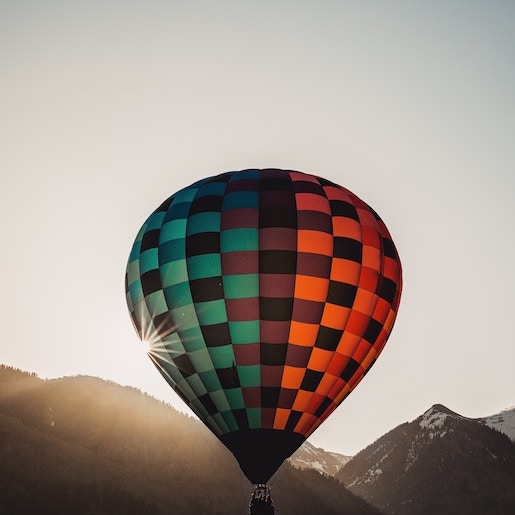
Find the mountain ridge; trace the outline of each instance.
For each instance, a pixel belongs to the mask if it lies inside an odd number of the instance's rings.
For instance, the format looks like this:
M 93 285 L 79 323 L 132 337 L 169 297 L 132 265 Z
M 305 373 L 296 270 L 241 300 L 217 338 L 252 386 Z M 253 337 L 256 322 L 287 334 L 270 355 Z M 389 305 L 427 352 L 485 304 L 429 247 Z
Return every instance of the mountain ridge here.
M 154 515 L 194 513 L 220 515 L 239 515 L 246 512 L 252 487 L 243 476 L 235 459 L 202 423 L 139 391 L 97 378 L 82 376 L 43 380 L 32 374 L 0 367 L 0 476 L 0 514 L 45 514 L 104 515 L 115 514 Z M 285 463 L 271 481 L 273 499 L 281 514 L 310 515 L 318 510 L 327 515 L 339 514 L 343 511 L 363 515 L 378 515 L 379 511 L 349 492 L 335 479 L 310 470 L 300 471 Z
M 229 515 L 245 512 L 251 490 L 232 456 L 199 421 L 134 388 L 90 376 L 65 377 L 51 380 L 40 379 L 36 375 L 2 366 L 0 370 L 0 473 L 5 480 L 0 485 L 0 514 L 72 513 L 82 515 L 191 513 Z M 338 513 L 402 515 L 457 514 L 497 515 L 515 513 L 515 444 L 509 439 L 513 429 L 513 407 L 489 416 L 476 419 L 465 417 L 440 404 L 435 404 L 414 420 L 400 424 L 351 458 L 326 451 L 306 442 L 272 479 L 272 496 L 282 514 Z M 203 456 L 199 463 L 194 456 Z M 39 506 L 48 511 L 37 511 Z
M 483 420 L 464 417 L 444 406 L 436 404 L 412 421 L 401 424 L 387 433 L 358 453 L 336 476 L 352 491 L 387 514 L 405 515 L 454 514 L 478 514 L 476 515 L 515 513 L 515 445 L 507 435 L 486 425 Z

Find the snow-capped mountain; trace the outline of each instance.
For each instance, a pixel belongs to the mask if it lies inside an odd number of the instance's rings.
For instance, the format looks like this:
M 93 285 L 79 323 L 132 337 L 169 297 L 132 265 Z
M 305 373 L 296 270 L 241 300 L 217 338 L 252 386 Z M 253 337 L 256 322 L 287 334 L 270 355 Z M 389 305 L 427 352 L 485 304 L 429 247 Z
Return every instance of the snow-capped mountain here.
M 505 434 L 515 443 L 515 405 L 496 414 L 486 417 L 480 419 L 487 425 Z
M 474 421 L 484 424 L 505 434 L 515 443 L 515 406 L 504 410 L 496 414 L 475 419 L 464 417 L 438 404 L 433 406 L 420 417 L 419 426 L 425 431 L 427 438 L 444 437 L 447 431 L 454 431 L 448 427 L 451 420 Z M 324 474 L 335 476 L 353 457 L 348 456 L 318 448 L 307 441 L 288 459 L 292 466 L 299 469 L 313 469 Z M 368 472 L 368 476 L 361 479 L 366 483 L 372 483 L 382 474 L 382 470 L 379 466 Z M 414 448 L 407 462 L 407 468 L 414 457 Z
M 326 451 L 321 448 L 317 448 L 307 441 L 289 458 L 290 464 L 294 467 L 300 469 L 313 469 L 317 471 L 334 477 L 339 471 L 351 458 L 351 456 L 347 456 L 333 452 Z
M 434 405 L 414 421 L 400 425 L 357 454 L 336 476 L 353 492 L 377 507 L 386 514 L 406 515 L 489 514 L 515 513 L 515 446 L 506 435 L 492 429 L 486 420 L 463 417 L 441 405 Z M 498 416 L 498 427 L 507 428 L 509 418 L 503 411 L 502 424 Z

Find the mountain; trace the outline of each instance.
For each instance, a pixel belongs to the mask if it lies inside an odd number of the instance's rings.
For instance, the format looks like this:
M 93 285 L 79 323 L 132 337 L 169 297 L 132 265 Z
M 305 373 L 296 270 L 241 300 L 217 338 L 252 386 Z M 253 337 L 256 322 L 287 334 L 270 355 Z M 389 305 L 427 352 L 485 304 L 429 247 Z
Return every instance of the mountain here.
M 334 477 L 353 457 L 329 451 L 314 446 L 307 440 L 288 460 L 293 467 L 301 470 L 312 469 L 316 470 L 321 473 Z M 491 416 L 474 419 L 505 434 L 515 443 L 515 407 L 511 407 Z
M 331 476 L 335 476 L 340 470 L 351 458 L 351 456 L 346 456 L 338 453 L 326 451 L 324 449 L 316 447 L 306 441 L 288 460 L 293 467 L 300 470 L 313 469 L 323 474 Z
M 515 406 L 513 406 L 493 415 L 479 419 L 487 425 L 505 434 L 515 443 Z
M 489 426 L 485 420 L 466 418 L 441 405 L 434 405 L 422 415 L 412 422 L 402 424 L 386 434 L 360 452 L 338 473 L 337 477 L 353 492 L 377 507 L 386 514 L 407 515 L 425 515 L 434 514 L 445 515 L 468 514 L 487 515 L 515 513 L 515 446 L 506 435 Z
M 252 485 L 245 479 L 232 455 L 199 421 L 178 412 L 171 407 L 135 389 L 88 376 L 68 377 L 52 380 L 43 380 L 34 375 L 0 365 L 0 509 L 0 515 L 70 515 L 165 515 L 183 514 L 240 515 L 247 512 Z M 336 479 L 324 476 L 313 470 L 297 470 L 285 463 L 271 481 L 273 499 L 279 513 L 307 515 L 317 512 L 332 515 L 344 513 L 379 515 L 378 511 L 351 493 Z

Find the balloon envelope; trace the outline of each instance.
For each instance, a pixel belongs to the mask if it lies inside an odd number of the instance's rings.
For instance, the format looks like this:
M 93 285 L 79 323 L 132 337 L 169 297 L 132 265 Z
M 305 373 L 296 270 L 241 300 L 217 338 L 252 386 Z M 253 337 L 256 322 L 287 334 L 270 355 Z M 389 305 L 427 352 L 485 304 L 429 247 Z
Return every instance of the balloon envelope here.
M 300 172 L 269 169 L 230 172 L 198 181 L 169 197 L 144 223 L 133 246 L 126 271 L 126 295 L 131 318 L 141 339 L 149 344 L 149 356 L 170 385 L 209 428 L 232 451 L 250 482 L 263 484 L 358 384 L 382 351 L 395 320 L 401 293 L 401 267 L 396 248 L 384 223 L 373 210 L 350 191 L 325 179 Z

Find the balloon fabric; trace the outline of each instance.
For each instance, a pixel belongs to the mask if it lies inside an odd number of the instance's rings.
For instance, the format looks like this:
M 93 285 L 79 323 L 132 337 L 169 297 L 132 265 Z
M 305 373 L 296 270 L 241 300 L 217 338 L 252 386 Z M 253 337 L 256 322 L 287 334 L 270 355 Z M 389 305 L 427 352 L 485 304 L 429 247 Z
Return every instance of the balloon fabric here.
M 148 354 L 161 374 L 190 408 L 225 445 L 234 454 L 247 478 L 254 484 L 266 483 L 279 467 L 335 409 L 357 385 L 381 353 L 397 316 L 402 284 L 400 259 L 388 230 L 377 214 L 352 192 L 323 178 L 295 171 L 268 169 L 228 172 L 201 180 L 171 195 L 144 223 L 131 250 L 126 273 L 126 295 L 131 318 L 140 337 L 148 346 Z

